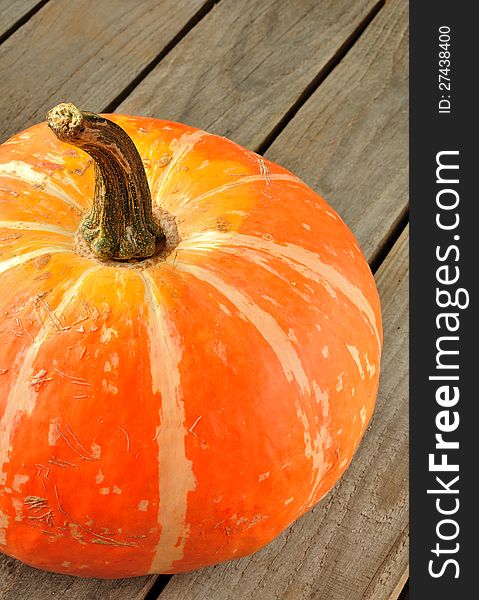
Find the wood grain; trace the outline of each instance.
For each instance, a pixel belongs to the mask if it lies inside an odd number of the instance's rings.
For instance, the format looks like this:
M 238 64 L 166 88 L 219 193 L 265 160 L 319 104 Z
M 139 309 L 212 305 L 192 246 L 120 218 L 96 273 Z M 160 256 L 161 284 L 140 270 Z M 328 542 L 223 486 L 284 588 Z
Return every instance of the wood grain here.
M 377 4 L 379 0 L 294 0 L 265 0 L 259 4 L 256 0 L 222 0 L 144 80 L 118 108 L 118 112 L 159 117 L 184 122 L 228 137 L 254 150 L 302 94 L 305 88 L 329 62 Z
M 345 58 L 334 70 L 278 137 L 266 153 L 267 157 L 285 166 L 297 174 L 331 203 L 355 234 L 369 261 L 373 261 L 407 210 L 408 191 L 408 4 L 405 0 L 389 0 Z
M 101 2 L 94 0 L 78 0 L 66 2 L 62 0 L 52 0 L 3 43 L 0 61 L 3 89 L 0 111 L 0 138 L 4 138 L 44 118 L 47 110 L 59 102 L 68 100 L 78 104 L 81 108 L 97 112 L 103 110 L 165 47 L 203 6 L 212 4 L 210 0 L 157 0 Z
M 152 577 L 133 578 L 129 579 L 113 580 L 84 579 L 43 572 L 26 566 L 11 558 L 0 554 L 0 600 L 49 600 L 53 599 L 84 600 L 143 600 L 155 581 Z
M 0 0 L 0 35 L 11 28 L 13 25 L 39 3 L 39 0 Z
M 395 600 L 400 592 L 399 585 L 407 571 L 408 553 L 407 543 L 408 525 L 408 434 L 407 370 L 408 354 L 408 233 L 406 229 L 376 275 L 382 301 L 385 333 L 381 383 L 377 406 L 369 428 L 350 467 L 336 487 L 322 502 L 296 522 L 267 547 L 255 555 L 192 573 L 174 576 L 161 594 L 159 600 L 242 600 L 259 598 L 266 600 Z

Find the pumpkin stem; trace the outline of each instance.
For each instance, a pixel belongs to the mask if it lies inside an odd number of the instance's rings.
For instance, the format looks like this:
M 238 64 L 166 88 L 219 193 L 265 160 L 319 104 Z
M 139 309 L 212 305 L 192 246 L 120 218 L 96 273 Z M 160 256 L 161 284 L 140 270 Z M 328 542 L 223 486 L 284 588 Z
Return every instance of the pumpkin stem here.
M 80 231 L 93 252 L 98 258 L 119 260 L 140 259 L 150 257 L 159 249 L 158 245 L 165 241 L 164 233 L 153 217 L 151 196 L 142 160 L 132 140 L 123 129 L 111 121 L 97 114 L 81 111 L 70 103 L 62 103 L 50 110 L 47 116 L 48 125 L 60 140 L 73 145 L 85 151 L 95 160 L 95 187 L 92 209 L 81 224 Z

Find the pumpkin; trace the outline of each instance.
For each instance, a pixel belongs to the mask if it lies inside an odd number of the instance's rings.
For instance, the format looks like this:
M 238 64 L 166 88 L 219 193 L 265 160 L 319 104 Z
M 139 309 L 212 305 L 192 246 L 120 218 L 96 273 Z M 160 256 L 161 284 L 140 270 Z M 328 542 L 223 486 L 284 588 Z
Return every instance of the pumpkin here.
M 50 111 L 48 120 L 13 137 L 1 146 L 0 167 L 0 550 L 28 564 L 59 573 L 106 578 L 187 571 L 256 552 L 320 500 L 331 489 L 348 466 L 371 417 L 377 393 L 382 335 L 380 306 L 374 279 L 352 233 L 332 208 L 294 174 L 231 141 L 182 124 L 149 118 L 118 115 L 99 116 L 63 103 Z

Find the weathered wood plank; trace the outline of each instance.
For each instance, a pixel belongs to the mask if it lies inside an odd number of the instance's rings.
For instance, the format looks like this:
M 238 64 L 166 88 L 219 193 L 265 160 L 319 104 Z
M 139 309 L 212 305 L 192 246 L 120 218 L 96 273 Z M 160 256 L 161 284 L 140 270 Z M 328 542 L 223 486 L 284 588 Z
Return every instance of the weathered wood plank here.
M 4 138 L 44 118 L 46 111 L 60 101 L 69 100 L 88 110 L 101 111 L 155 58 L 203 7 L 212 5 L 212 0 L 159 0 L 100 2 L 93 0 L 77 0 L 70 2 L 52 0 L 3 43 L 0 61 L 3 89 L 0 111 L 0 138 Z
M 112 580 L 84 579 L 47 573 L 28 567 L 11 558 L 0 554 L 0 600 L 46 600 L 57 599 L 80 600 L 142 600 L 155 581 L 152 577 Z
M 378 0 L 294 0 L 266 0 L 260 3 L 255 0 L 222 0 L 202 21 L 144 80 L 118 108 L 118 112 L 154 116 L 184 122 L 231 138 L 254 150 L 300 97 L 307 86 L 325 67 L 378 3 Z
M 398 582 L 395 588 L 391 594 L 391 600 L 408 600 L 408 586 L 409 570 L 409 566 L 403 573 L 401 578 Z M 406 541 L 408 541 L 409 535 L 408 537 Z
M 268 158 L 285 166 L 300 176 L 331 203 L 355 234 L 369 260 L 373 261 L 407 209 L 408 195 L 408 3 L 404 0 L 390 0 L 380 12 L 346 57 L 335 69 L 286 127 L 265 154 Z
M 0 0 L 0 37 L 6 31 L 8 30 L 33 8 L 39 3 L 39 0 Z
M 396 600 L 399 586 L 407 570 L 408 476 L 408 415 L 407 388 L 408 334 L 408 233 L 406 229 L 376 275 L 382 299 L 385 333 L 381 384 L 377 407 L 369 428 L 350 467 L 336 487 L 322 502 L 296 522 L 270 545 L 255 555 L 192 573 L 174 576 L 161 594 L 159 600 L 243 600 L 257 598 L 264 600 Z

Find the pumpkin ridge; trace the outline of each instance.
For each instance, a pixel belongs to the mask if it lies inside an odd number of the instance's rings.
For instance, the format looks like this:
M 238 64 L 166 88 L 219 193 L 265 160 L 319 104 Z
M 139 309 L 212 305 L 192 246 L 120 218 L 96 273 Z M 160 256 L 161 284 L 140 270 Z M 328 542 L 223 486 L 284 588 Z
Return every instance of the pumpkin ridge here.
M 263 269 L 291 287 L 293 292 L 301 298 L 305 302 L 310 302 L 311 298 L 303 293 L 295 286 L 291 286 L 289 281 L 285 275 L 279 272 L 266 262 L 263 258 L 271 258 L 269 254 L 253 249 L 235 246 L 230 247 L 226 245 L 215 247 L 213 250 L 240 258 L 250 264 Z M 196 256 L 200 255 L 206 258 L 213 248 L 193 246 L 181 249 L 185 252 L 193 251 Z M 191 261 L 188 261 L 185 257 L 180 255 L 180 264 L 197 264 Z M 232 232 L 232 239 L 234 235 Z
M 227 245 L 214 247 L 219 252 L 224 252 L 243 259 L 256 266 L 263 269 L 280 280 L 288 284 L 290 291 L 299 296 L 304 302 L 309 304 L 312 300 L 311 296 L 307 296 L 299 290 L 297 286 L 291 286 L 289 281 L 285 275 L 281 274 L 278 270 L 267 264 L 263 257 L 273 257 L 279 259 L 279 257 L 270 253 L 259 251 L 259 249 L 235 246 L 229 247 Z M 185 247 L 179 250 L 187 251 L 194 250 L 195 255 L 203 253 L 202 256 L 207 256 L 207 252 L 212 248 L 203 248 L 195 245 Z M 328 330 L 332 336 L 336 336 L 336 330 L 334 324 L 329 324 L 326 322 L 321 325 L 323 331 Z M 196 264 L 187 260 L 182 254 L 178 256 L 177 264 Z M 304 278 L 305 281 L 311 281 L 303 272 L 295 271 Z M 290 268 L 295 268 L 289 263 L 287 263 Z M 231 240 L 234 241 L 233 233 Z
M 308 396 L 312 393 L 308 379 L 299 357 L 287 335 L 277 323 L 273 316 L 261 308 L 244 293 L 239 291 L 223 281 L 220 277 L 204 268 L 195 265 L 182 263 L 179 269 L 206 283 L 212 287 L 224 297 L 251 323 L 272 349 L 278 360 L 286 379 L 290 384 L 294 381 L 301 396 Z M 296 401 L 296 410 L 303 424 L 305 434 L 306 452 L 310 451 L 310 427 L 306 416 L 298 401 Z
M 67 246 L 63 247 L 56 247 L 52 246 L 50 247 L 45 247 L 38 249 L 0 261 L 0 274 L 5 272 L 8 270 L 23 264 L 28 261 L 42 256 L 46 254 L 67 253 L 73 253 L 73 250 Z
M 66 229 L 53 225 L 34 222 L 6 220 L 2 220 L 4 221 L 0 221 L 0 228 L 15 230 L 23 230 L 44 231 L 52 233 L 55 233 L 73 238 L 75 232 L 71 232 Z
M 61 200 L 66 204 L 78 211 L 83 213 L 87 207 L 78 203 L 64 190 L 53 182 L 51 177 L 36 170 L 31 164 L 24 161 L 13 160 L 9 162 L 0 164 L 0 176 L 7 178 L 29 183 L 33 186 L 38 185 L 42 187 L 43 191 Z
M 196 242 L 202 237 L 206 238 L 210 249 L 214 248 L 224 252 L 235 253 L 235 247 L 244 246 L 253 250 L 257 249 L 282 260 L 295 270 L 316 281 L 324 280 L 334 288 L 340 291 L 367 319 L 375 336 L 380 348 L 381 338 L 379 329 L 377 325 L 376 316 L 368 300 L 357 286 L 353 284 L 335 268 L 321 261 L 320 256 L 296 245 L 288 243 L 281 244 L 259 237 L 237 233 L 225 233 L 212 230 L 186 239 L 182 243 L 182 248 L 185 242 L 190 242 L 188 249 L 194 251 Z M 231 247 L 228 251 L 228 242 Z M 208 244 L 204 247 L 208 250 Z
M 188 494 L 196 488 L 196 481 L 193 471 L 192 461 L 186 457 L 185 441 L 186 433 L 184 404 L 181 394 L 181 376 L 178 366 L 181 360 L 183 350 L 178 341 L 178 334 L 174 329 L 173 323 L 166 324 L 166 316 L 158 300 L 158 288 L 152 276 L 146 271 L 141 274 L 145 287 L 145 291 L 148 307 L 150 359 L 153 395 L 161 394 L 161 402 L 159 410 L 160 423 L 155 437 L 158 445 L 159 491 L 158 525 L 161 530 L 159 540 L 154 551 L 150 572 L 155 573 L 169 571 L 175 561 L 183 559 L 183 551 L 188 533 L 186 518 Z
M 161 173 L 162 176 L 157 187 L 154 200 L 159 205 L 167 183 L 173 172 L 173 168 L 179 165 L 180 161 L 191 152 L 193 151 L 196 144 L 198 142 L 205 137 L 211 135 L 204 131 L 197 129 L 192 132 L 188 132 L 181 135 L 170 143 L 170 150 L 176 151 L 178 145 L 180 147 L 176 155 L 174 155 L 166 167 L 166 170 Z M 152 177 L 154 179 L 161 167 L 157 167 Z
M 297 392 L 293 395 L 295 412 L 303 430 L 304 450 L 304 455 L 311 463 L 311 477 L 314 484 L 311 492 L 313 496 L 322 478 L 322 470 L 324 466 L 323 451 L 318 440 L 319 430 L 314 421 L 314 412 L 312 406 L 312 395 L 313 391 L 309 383 L 309 379 L 298 355 L 288 335 L 277 322 L 273 315 L 262 308 L 251 299 L 246 293 L 242 292 L 228 284 L 220 277 L 209 270 L 189 263 L 181 262 L 179 269 L 212 287 L 232 304 L 237 310 L 255 329 L 268 345 L 276 357 L 287 382 L 296 384 Z
M 264 175 L 249 175 L 234 180 L 230 182 L 211 189 L 191 199 L 186 203 L 183 204 L 184 210 L 175 211 L 176 216 L 180 216 L 187 208 L 191 209 L 191 205 L 197 204 L 207 198 L 245 184 L 265 181 Z M 278 180 L 289 181 L 300 184 L 306 185 L 293 175 L 285 174 L 269 174 L 269 183 L 265 182 L 265 185 L 271 185 L 271 182 Z

